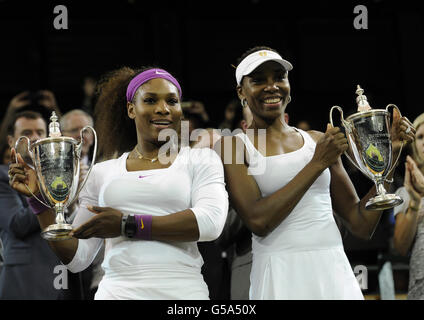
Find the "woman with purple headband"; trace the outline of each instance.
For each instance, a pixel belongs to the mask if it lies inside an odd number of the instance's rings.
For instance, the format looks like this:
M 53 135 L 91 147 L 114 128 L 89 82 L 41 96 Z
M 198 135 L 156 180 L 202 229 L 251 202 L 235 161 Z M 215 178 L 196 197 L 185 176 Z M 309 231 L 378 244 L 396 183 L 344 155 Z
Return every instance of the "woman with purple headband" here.
M 197 247 L 197 241 L 211 241 L 219 236 L 225 223 L 228 207 L 228 197 L 225 189 L 223 167 L 218 155 L 210 148 L 196 149 L 180 145 L 179 137 L 182 115 L 181 103 L 182 91 L 178 81 L 164 69 L 150 68 L 136 71 L 126 67 L 109 73 L 99 86 L 99 97 L 96 106 L 96 127 L 99 137 L 99 151 L 103 157 L 111 159 L 95 165 L 79 197 L 80 208 L 74 221 L 73 239 L 49 243 L 70 272 L 80 272 L 90 265 L 104 240 L 106 244 L 103 266 L 105 273 L 94 299 L 208 299 L 208 290 L 201 273 L 203 261 Z M 34 172 L 22 164 L 11 169 L 11 174 L 15 176 L 13 186 L 16 190 L 29 195 L 23 183 L 24 172 L 29 176 L 27 182 L 35 195 L 38 191 Z M 55 222 L 53 211 L 34 206 L 33 210 L 43 228 Z M 166 130 L 169 141 L 161 137 Z

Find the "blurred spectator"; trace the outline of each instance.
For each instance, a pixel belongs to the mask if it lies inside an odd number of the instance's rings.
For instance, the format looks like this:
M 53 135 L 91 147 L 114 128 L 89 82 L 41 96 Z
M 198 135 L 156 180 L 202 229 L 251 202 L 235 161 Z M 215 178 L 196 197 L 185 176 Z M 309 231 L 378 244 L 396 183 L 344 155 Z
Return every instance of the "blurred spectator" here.
M 207 112 L 203 103 L 198 101 L 185 101 L 187 102 L 182 102 L 181 106 L 182 106 L 184 117 L 186 120 L 193 119 L 193 128 L 204 128 L 208 127 L 209 123 L 209 116 Z
M 71 274 L 71 276 L 75 282 L 77 282 L 80 287 L 81 300 L 93 300 L 99 283 L 104 273 L 101 264 L 103 262 L 104 254 L 104 246 L 103 244 L 97 255 L 90 267 L 79 273 Z M 79 109 L 73 109 L 64 114 L 60 119 L 60 126 L 62 134 L 66 136 L 69 136 L 79 141 L 81 140 L 81 130 L 87 126 L 93 126 L 93 119 L 89 113 Z M 92 160 L 92 151 L 91 151 L 94 141 L 94 136 L 91 130 L 88 129 L 83 132 L 83 140 L 80 164 L 80 176 L 79 183 L 81 184 L 85 178 Z M 76 213 L 78 210 L 78 201 L 75 201 L 73 206 L 70 209 L 70 216 L 67 222 L 72 223 Z
M 298 122 L 295 127 L 305 131 L 307 131 L 311 130 L 311 127 L 308 121 L 306 120 L 302 120 Z
M 209 116 L 207 113 L 203 103 L 198 101 L 190 101 L 186 102 L 182 102 L 182 106 L 184 118 L 182 122 L 182 126 L 184 123 L 184 121 L 188 121 L 188 127 L 190 141 L 189 141 L 191 148 L 212 148 L 215 142 L 219 140 L 220 136 L 214 129 L 208 127 L 209 123 Z M 202 129 L 197 137 L 192 135 L 193 131 L 197 129 Z
M 250 230 L 246 227 L 237 213 L 230 205 L 225 226 L 221 235 L 217 240 L 219 244 L 227 253 L 228 261 L 231 271 L 231 275 L 230 296 L 231 300 L 249 300 L 250 276 L 252 261 L 252 243 L 251 239 L 252 235 Z M 253 116 L 248 106 L 243 108 L 240 104 L 235 110 L 234 119 L 234 127 L 228 128 L 233 131 L 236 129 L 241 129 L 244 131 L 252 124 Z
M 229 266 L 231 270 L 230 283 L 230 300 L 249 300 L 250 278 L 252 259 L 252 244 L 251 239 L 252 235 L 249 229 L 244 224 L 234 209 L 230 205 L 226 223 L 226 224 L 221 235 L 217 241 L 222 248 L 227 254 Z
M 396 220 L 393 242 L 395 249 L 401 254 L 405 256 L 410 254 L 409 271 L 408 300 L 424 300 L 424 212 L 423 208 L 424 190 L 424 113 L 415 119 L 413 124 L 416 129 L 416 140 L 411 145 L 410 153 L 405 164 L 405 175 L 404 186 L 400 187 L 396 192 L 404 201 L 400 206 L 395 207 L 394 211 Z
M 79 141 L 81 138 L 80 133 L 82 129 L 86 126 L 93 126 L 93 119 L 91 115 L 86 112 L 78 109 L 74 109 L 64 114 L 60 119 L 60 127 L 63 135 L 69 136 Z M 94 137 L 92 131 L 88 129 L 89 130 L 84 131 L 83 135 L 82 156 L 81 161 L 86 167 L 88 169 L 87 165 L 91 162 L 90 151 L 93 145 L 94 141 Z
M 238 99 L 232 99 L 227 105 L 224 112 L 224 118 L 218 128 L 222 130 L 223 129 L 230 129 L 234 127 L 234 120 L 236 113 L 237 109 L 240 109 L 240 103 Z
M 239 103 L 234 111 L 234 116 L 233 118 L 231 127 L 226 128 L 232 131 L 236 129 L 240 129 L 245 130 L 250 124 L 253 118 L 253 117 L 249 108 L 248 107 L 244 108 L 242 107 L 240 103 Z
M 83 88 L 83 94 L 82 109 L 88 113 L 93 114 L 95 102 L 94 103 L 95 95 L 95 91 L 97 83 L 95 79 L 92 77 L 85 77 L 83 81 L 82 90 Z
M 1 275 L 1 271 L 4 263 L 3 250 L 3 245 L 1 239 L 0 240 L 0 273 Z
M 8 165 L 10 161 L 10 148 L 8 144 L 6 143 L 2 143 L 4 144 L 0 144 L 1 145 L 0 150 L 0 152 L 2 156 L 2 165 Z M 0 274 L 4 262 L 3 251 L 3 247 L 1 239 L 0 240 Z
M 29 208 L 25 197 L 19 194 L 9 186 L 8 165 L 1 164 L 0 169 L 0 235 L 3 245 L 4 264 L 0 274 L 0 299 L 61 299 L 65 297 L 64 292 L 54 287 L 55 273 L 55 267 L 62 264 L 50 248 L 47 242 L 41 238 L 39 224 L 37 218 Z M 46 136 L 46 123 L 40 114 L 30 111 L 15 114 L 8 128 L 8 145 L 13 146 L 19 137 L 25 135 L 33 142 Z
M 6 143 L 2 144 L 2 145 L 0 149 L 0 152 L 2 156 L 2 160 L 1 164 L 3 164 L 8 165 L 10 161 L 10 154 L 11 154 L 9 145 Z
M 205 281 L 209 289 L 209 296 L 211 300 L 221 300 L 230 298 L 230 271 L 228 267 L 228 263 L 226 257 L 226 253 L 221 248 L 216 241 L 202 242 L 198 242 L 198 247 L 204 261 L 202 268 L 202 273 Z M 184 118 L 185 121 L 189 121 L 189 131 L 190 135 L 195 129 L 207 129 L 207 126 L 209 118 L 202 102 L 191 101 L 182 103 Z M 204 132 L 205 134 L 200 136 L 197 141 L 190 141 L 192 147 L 213 147 L 214 133 L 213 129 L 211 128 Z M 215 139 L 218 140 L 219 136 Z
M 25 91 L 18 94 L 14 97 L 10 101 L 5 114 L 1 123 L 0 132 L 0 148 L 3 150 L 4 145 L 7 145 L 7 126 L 13 119 L 16 113 L 28 110 L 39 112 L 44 120 L 48 123 L 50 122 L 50 117 L 53 110 L 60 118 L 61 113 L 58 107 L 55 95 L 50 90 L 39 90 L 37 91 Z
M 52 111 L 55 111 L 58 116 L 62 115 L 59 108 L 58 109 L 56 98 L 53 92 L 49 90 L 40 90 L 36 91 L 25 91 L 20 93 L 12 98 L 7 109 L 5 118 L 3 119 L 3 123 L 8 123 L 7 119 L 8 119 L 7 115 L 9 115 L 9 120 L 16 112 L 20 112 L 28 110 L 39 112 L 46 121 L 47 122 L 49 121 Z

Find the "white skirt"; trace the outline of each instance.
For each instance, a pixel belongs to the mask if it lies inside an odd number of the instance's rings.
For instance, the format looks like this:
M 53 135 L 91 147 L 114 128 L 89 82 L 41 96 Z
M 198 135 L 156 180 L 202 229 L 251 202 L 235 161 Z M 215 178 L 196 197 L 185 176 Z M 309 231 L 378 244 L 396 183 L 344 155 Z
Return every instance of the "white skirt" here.
M 117 272 L 107 272 L 100 282 L 98 289 L 95 295 L 95 300 L 198 300 L 209 300 L 209 295 L 208 288 L 200 271 L 196 272 L 193 268 L 175 268 L 157 266 L 156 268 L 145 268 L 129 267 L 124 270 L 122 269 Z
M 360 287 L 342 247 L 336 247 L 335 248 L 307 251 L 262 253 L 254 253 L 253 258 L 252 270 L 250 278 L 251 284 L 249 296 L 253 300 L 265 299 L 266 300 L 364 300 Z

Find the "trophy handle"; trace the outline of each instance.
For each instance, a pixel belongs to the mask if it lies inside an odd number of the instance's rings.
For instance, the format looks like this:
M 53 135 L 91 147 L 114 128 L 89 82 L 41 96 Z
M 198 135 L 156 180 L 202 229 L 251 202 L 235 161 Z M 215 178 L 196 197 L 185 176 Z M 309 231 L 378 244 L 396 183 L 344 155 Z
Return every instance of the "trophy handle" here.
M 334 127 L 332 114 L 334 109 L 336 109 L 340 112 L 341 116 L 341 121 L 344 128 L 350 131 L 350 126 L 348 122 L 344 119 L 343 115 L 343 111 L 341 107 L 337 106 L 333 106 L 330 111 L 330 113 L 329 117 L 331 125 Z
M 334 127 L 333 123 L 333 119 L 332 114 L 334 109 L 336 109 L 340 112 L 341 116 L 341 121 L 344 128 L 349 132 L 351 131 L 349 122 L 345 121 L 343 115 L 343 111 L 341 107 L 337 106 L 333 106 L 330 111 L 330 117 L 329 117 L 332 127 Z M 363 172 L 363 171 L 349 155 L 346 150 L 344 153 L 344 154 L 357 169 L 361 172 Z
M 75 195 L 75 198 L 77 198 L 79 194 L 86 182 L 88 178 L 96 159 L 97 147 L 97 135 L 95 129 L 90 126 L 85 126 L 80 132 L 80 141 L 76 148 L 76 150 L 78 158 L 80 158 L 82 145 L 83 143 L 83 133 L 86 129 L 90 129 L 93 133 L 94 137 L 94 147 L 92 161 L 89 168 L 87 173 L 83 181 L 79 187 Z
M 27 149 L 29 156 L 30 154 L 31 159 L 35 159 L 34 158 L 33 152 L 30 149 L 30 143 L 31 145 L 30 139 L 26 136 L 22 136 L 20 137 L 19 137 L 15 144 L 15 150 L 19 149 L 18 148 L 19 142 L 20 144 L 21 139 L 26 139 L 27 143 Z M 35 169 L 34 167 L 28 164 L 27 165 L 33 169 Z M 16 162 L 18 165 L 18 160 L 16 156 Z
M 17 150 L 17 148 L 21 140 L 22 139 L 26 139 L 27 143 L 27 150 L 30 156 L 34 163 L 34 155 L 32 151 L 30 149 L 30 145 L 31 143 L 29 138 L 25 136 L 20 136 L 22 137 L 19 137 L 15 144 L 15 150 Z M 37 200 L 45 206 L 49 208 L 51 208 L 52 207 L 41 200 L 34 194 L 33 193 L 26 184 L 24 184 L 29 193 Z M 31 169 L 35 170 L 35 168 L 27 163 L 26 163 Z M 16 162 L 18 165 L 18 160 L 16 156 Z
M 391 167 L 386 175 L 387 176 L 391 175 L 390 174 L 396 166 L 400 157 L 402 153 L 403 148 L 405 143 L 405 141 L 402 141 L 401 144 L 400 150 L 397 156 L 396 161 L 392 162 L 392 166 Z M 388 104 L 386 107 L 386 111 L 389 112 L 388 108 L 392 107 L 398 111 L 400 118 L 402 117 L 401 113 L 399 109 L 396 105 L 392 104 Z M 393 119 L 391 125 L 391 127 L 393 123 Z

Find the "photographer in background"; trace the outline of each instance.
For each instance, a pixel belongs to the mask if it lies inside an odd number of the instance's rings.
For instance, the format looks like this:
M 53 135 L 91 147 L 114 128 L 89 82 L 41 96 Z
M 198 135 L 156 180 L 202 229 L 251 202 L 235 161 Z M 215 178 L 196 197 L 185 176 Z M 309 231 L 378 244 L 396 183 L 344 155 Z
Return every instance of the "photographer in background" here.
M 59 290 L 55 288 L 55 268 L 62 264 L 46 242 L 40 235 L 40 228 L 37 218 L 30 209 L 26 198 L 10 187 L 9 180 L 10 171 L 8 165 L 0 164 L 0 237 L 2 242 L 4 263 L 0 273 L 0 300 L 48 300 L 67 299 L 71 290 Z M 19 137 L 26 136 L 32 143 L 47 136 L 47 125 L 40 113 L 29 110 L 15 114 L 7 128 L 9 146 L 13 147 Z
M 25 91 L 18 94 L 11 99 L 8 106 L 5 114 L 3 117 L 0 128 L 0 148 L 3 149 L 4 145 L 7 144 L 7 126 L 14 117 L 16 113 L 29 110 L 40 113 L 45 121 L 49 124 L 52 111 L 56 112 L 57 116 L 61 117 L 61 112 L 57 105 L 57 102 L 55 96 L 51 90 L 38 90 L 36 91 Z

